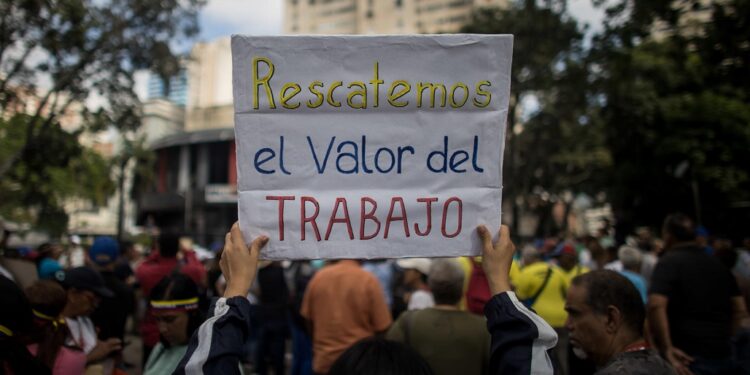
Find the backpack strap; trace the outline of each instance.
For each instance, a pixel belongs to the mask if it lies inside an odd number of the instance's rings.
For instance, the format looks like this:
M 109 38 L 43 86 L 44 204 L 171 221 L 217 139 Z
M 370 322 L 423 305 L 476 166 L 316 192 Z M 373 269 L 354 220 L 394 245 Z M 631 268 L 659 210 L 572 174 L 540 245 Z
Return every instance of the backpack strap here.
M 542 293 L 546 287 L 548 283 L 552 273 L 552 267 L 548 266 L 547 272 L 544 279 L 543 283 L 533 296 L 528 299 L 526 305 L 530 308 L 535 303 L 538 298 Z

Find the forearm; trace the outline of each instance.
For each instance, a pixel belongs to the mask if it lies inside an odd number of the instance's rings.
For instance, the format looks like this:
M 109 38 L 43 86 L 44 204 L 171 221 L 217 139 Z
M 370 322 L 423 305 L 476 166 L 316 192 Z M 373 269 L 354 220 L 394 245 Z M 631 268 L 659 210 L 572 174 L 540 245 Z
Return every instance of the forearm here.
M 654 306 L 649 308 L 648 316 L 648 320 L 651 324 L 651 329 L 654 336 L 654 340 L 661 352 L 663 352 L 668 348 L 672 347 L 669 325 L 667 317 L 666 306 Z
M 212 309 L 213 315 L 205 321 L 190 340 L 187 351 L 174 374 L 197 373 L 225 373 L 238 374 L 240 359 L 245 356 L 244 348 L 250 333 L 250 305 L 246 298 L 240 296 L 231 298 L 222 298 L 216 301 Z
M 732 324 L 733 333 L 736 333 L 740 330 L 744 328 L 750 328 L 748 325 L 750 322 L 750 317 L 746 308 L 744 298 L 742 297 L 732 297 L 732 316 L 733 326 Z
M 553 370 L 547 351 L 555 346 L 557 342 L 557 336 L 553 328 L 537 315 L 521 304 L 513 292 L 503 292 L 492 297 L 485 307 L 485 315 L 487 319 L 487 327 L 491 337 L 490 360 L 490 374 L 547 373 L 551 374 Z
M 507 277 L 500 277 L 499 280 L 489 280 L 490 291 L 493 296 L 501 293 L 512 291 L 511 283 Z

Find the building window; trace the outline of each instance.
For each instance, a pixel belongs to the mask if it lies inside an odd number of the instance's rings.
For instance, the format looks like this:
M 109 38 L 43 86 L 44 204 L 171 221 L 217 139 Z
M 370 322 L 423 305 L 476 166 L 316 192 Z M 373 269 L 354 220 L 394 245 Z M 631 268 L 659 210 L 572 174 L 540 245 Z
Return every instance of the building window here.
M 395 6 L 398 8 L 402 7 L 403 3 L 403 1 L 401 0 L 395 0 Z
M 373 12 L 372 10 L 368 10 L 366 14 L 366 17 L 371 19 L 372 17 L 373 19 Z
M 218 142 L 209 144 L 209 183 L 214 184 L 227 184 L 229 176 L 228 170 L 229 158 L 229 146 L 228 142 Z

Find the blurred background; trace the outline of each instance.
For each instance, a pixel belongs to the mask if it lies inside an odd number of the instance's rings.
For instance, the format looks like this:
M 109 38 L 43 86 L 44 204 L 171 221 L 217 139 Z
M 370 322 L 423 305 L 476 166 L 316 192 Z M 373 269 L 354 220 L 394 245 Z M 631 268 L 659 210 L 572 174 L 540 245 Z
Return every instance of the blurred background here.
M 522 239 L 568 232 L 583 236 L 610 225 L 626 234 L 639 225 L 657 228 L 666 213 L 678 210 L 695 217 L 698 223 L 737 241 L 746 236 L 750 209 L 750 138 L 748 1 L 628 1 L 392 0 L 162 1 L 10 1 L 1 4 L 0 77 L 0 219 L 10 247 L 34 246 L 61 235 L 111 235 L 147 243 L 152 228 L 190 234 L 201 247 L 210 248 L 237 217 L 229 35 L 343 34 L 472 33 L 511 33 L 515 35 L 512 92 L 504 170 L 505 182 L 503 218 Z

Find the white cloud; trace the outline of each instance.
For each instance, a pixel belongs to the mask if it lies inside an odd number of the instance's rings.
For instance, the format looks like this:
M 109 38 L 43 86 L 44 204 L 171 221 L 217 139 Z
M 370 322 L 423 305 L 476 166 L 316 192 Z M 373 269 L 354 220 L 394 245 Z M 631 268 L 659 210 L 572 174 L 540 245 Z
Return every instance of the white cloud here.
M 277 35 L 282 33 L 282 14 L 283 0 L 210 0 L 200 14 L 201 34 L 201 40 L 212 40 L 217 38 L 234 34 L 259 35 Z

